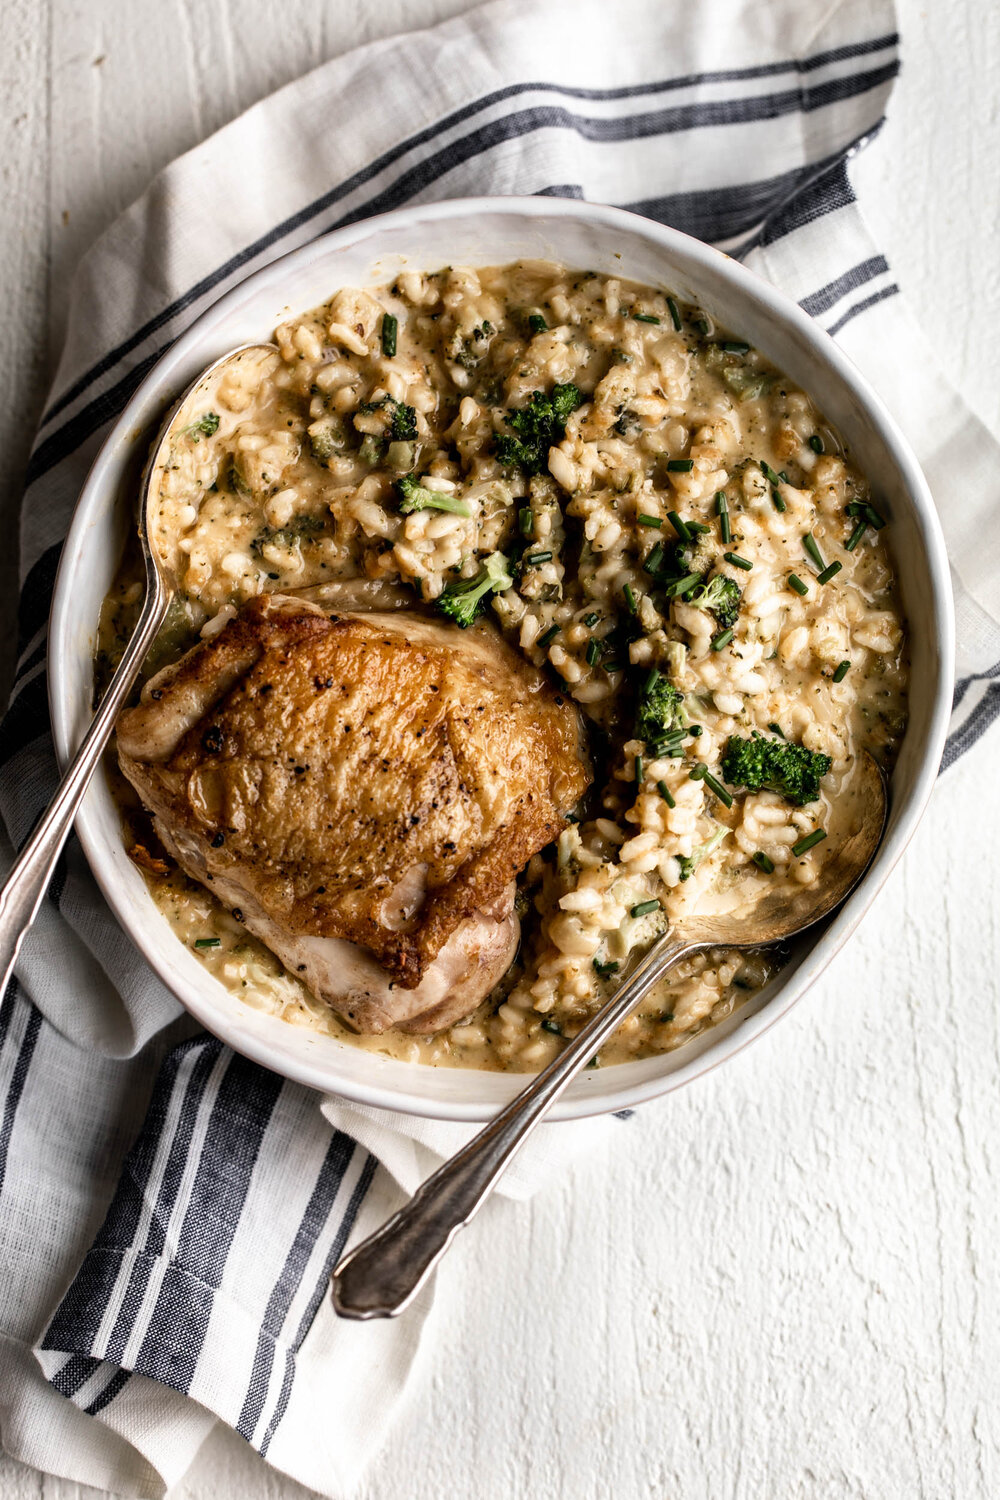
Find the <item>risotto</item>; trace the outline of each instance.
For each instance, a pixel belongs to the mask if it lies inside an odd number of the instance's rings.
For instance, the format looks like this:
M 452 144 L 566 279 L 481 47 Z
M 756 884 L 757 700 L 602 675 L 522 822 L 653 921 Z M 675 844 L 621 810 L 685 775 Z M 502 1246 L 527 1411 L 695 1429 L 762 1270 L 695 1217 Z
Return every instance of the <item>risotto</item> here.
M 296 592 L 334 607 L 407 607 L 438 615 L 477 605 L 534 665 L 544 668 L 578 704 L 589 726 L 596 781 L 556 843 L 531 859 L 518 881 L 521 949 L 503 982 L 469 1019 L 433 1036 L 355 1036 L 204 889 L 160 857 L 144 813 L 117 782 L 131 844 L 161 911 L 215 977 L 253 1005 L 376 1051 L 429 1064 L 530 1071 L 548 1062 L 611 992 L 634 953 L 739 876 L 794 886 L 816 882 L 846 820 L 859 755 L 867 749 L 889 770 L 906 724 L 906 638 L 880 511 L 840 440 L 807 398 L 744 341 L 662 290 L 540 261 L 494 268 L 402 273 L 390 287 L 339 290 L 327 304 L 276 329 L 274 353 L 251 353 L 191 396 L 162 475 L 155 542 L 179 584 L 178 598 L 146 669 L 163 666 L 261 592 Z M 722 1018 L 770 977 L 776 955 L 713 951 L 675 968 L 599 1055 L 600 1066 L 670 1050 Z M 140 582 L 127 561 L 103 611 L 102 654 L 113 660 L 135 617 Z

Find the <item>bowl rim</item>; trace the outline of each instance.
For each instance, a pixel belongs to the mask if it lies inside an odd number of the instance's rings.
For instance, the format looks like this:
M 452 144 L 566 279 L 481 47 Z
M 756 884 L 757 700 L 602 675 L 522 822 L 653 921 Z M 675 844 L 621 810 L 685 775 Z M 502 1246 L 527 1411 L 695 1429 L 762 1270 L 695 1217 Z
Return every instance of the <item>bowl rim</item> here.
M 63 769 L 75 748 L 70 607 L 74 561 L 87 552 L 86 539 L 104 484 L 117 482 L 146 426 L 134 429 L 137 411 L 153 392 L 175 393 L 188 351 L 208 328 L 250 296 L 280 285 L 292 267 L 325 257 L 378 231 L 486 215 L 526 219 L 574 218 L 609 232 L 625 232 L 651 240 L 668 259 L 672 253 L 729 281 L 737 296 L 744 296 L 804 341 L 810 358 L 825 367 L 855 397 L 892 458 L 913 510 L 937 619 L 938 680 L 929 712 L 925 746 L 898 820 L 881 845 L 871 869 L 779 990 L 756 1010 L 743 1014 L 740 1024 L 669 1073 L 615 1086 L 612 1080 L 624 1067 L 600 1070 L 601 1088 L 560 1100 L 548 1119 L 565 1121 L 628 1109 L 670 1092 L 713 1070 L 754 1042 L 789 1012 L 852 935 L 907 846 L 922 816 L 935 783 L 950 717 L 954 670 L 954 623 L 949 565 L 939 518 L 917 458 L 882 400 L 837 343 L 785 293 L 721 251 L 679 231 L 618 207 L 558 197 L 509 195 L 456 198 L 405 207 L 338 228 L 288 252 L 246 276 L 211 304 L 167 347 L 145 375 L 100 446 L 79 493 L 59 560 L 48 627 L 48 699 L 56 759 Z M 113 867 L 106 866 L 94 801 L 86 795 L 77 814 L 76 830 L 91 870 L 114 915 L 157 976 L 201 1025 L 246 1057 L 303 1085 L 367 1106 L 420 1117 L 473 1123 L 491 1119 L 505 1103 L 438 1100 L 354 1078 L 331 1081 L 328 1068 L 306 1056 L 275 1059 L 264 1038 L 241 1031 L 178 974 L 168 978 L 126 918 L 126 904 Z

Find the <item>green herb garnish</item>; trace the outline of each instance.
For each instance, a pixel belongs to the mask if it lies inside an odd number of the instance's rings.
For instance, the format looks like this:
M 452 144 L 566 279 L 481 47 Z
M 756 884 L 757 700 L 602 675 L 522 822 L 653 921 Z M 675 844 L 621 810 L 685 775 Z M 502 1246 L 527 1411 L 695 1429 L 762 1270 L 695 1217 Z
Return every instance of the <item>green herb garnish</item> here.
M 791 852 L 793 856 L 798 857 L 807 852 L 825 839 L 827 835 L 824 830 L 815 830 L 792 846 Z

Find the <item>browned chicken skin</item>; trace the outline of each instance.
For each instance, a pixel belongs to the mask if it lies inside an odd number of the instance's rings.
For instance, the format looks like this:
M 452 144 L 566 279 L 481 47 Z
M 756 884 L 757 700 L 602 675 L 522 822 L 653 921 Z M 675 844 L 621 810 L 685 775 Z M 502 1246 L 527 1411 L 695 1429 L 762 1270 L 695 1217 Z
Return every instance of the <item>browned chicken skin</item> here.
M 409 613 L 329 615 L 302 600 L 266 595 L 251 601 L 226 627 L 147 683 L 139 706 L 122 714 L 118 727 L 119 763 L 153 816 L 161 841 L 188 874 L 208 885 L 283 961 L 358 1030 L 377 1032 L 390 1025 L 423 1032 L 442 1028 L 474 1009 L 509 967 L 519 936 L 513 909 L 514 878 L 531 856 L 557 836 L 588 783 L 577 711 L 487 626 L 461 631 Z

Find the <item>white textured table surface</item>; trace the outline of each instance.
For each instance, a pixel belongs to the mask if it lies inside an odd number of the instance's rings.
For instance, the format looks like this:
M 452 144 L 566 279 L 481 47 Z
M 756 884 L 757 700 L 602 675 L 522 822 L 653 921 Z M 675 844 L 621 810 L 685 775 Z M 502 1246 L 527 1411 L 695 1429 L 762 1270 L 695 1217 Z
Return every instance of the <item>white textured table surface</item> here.
M 637 1115 L 605 1149 L 525 1207 L 491 1204 L 442 1271 L 436 1336 L 423 1354 L 408 1404 L 362 1487 L 359 1500 L 551 1500 L 701 1500 L 994 1497 L 1000 1488 L 1000 1265 L 1000 1112 L 997 953 L 1000 949 L 1000 786 L 995 735 L 941 782 L 916 840 L 850 948 L 786 1023 L 719 1072 Z M 0 105 L 2 120 L 0 477 L 5 531 L 57 340 L 68 274 L 80 253 L 160 166 L 264 94 L 353 43 L 462 10 L 464 0 L 215 0 L 1 0 Z M 900 3 L 905 63 L 885 131 L 855 172 L 862 202 L 910 300 L 936 332 L 945 370 L 1000 433 L 1000 265 L 996 252 L 1000 147 L 1000 9 L 971 0 Z M 207 1444 L 176 1500 L 289 1500 L 307 1493 L 268 1470 L 239 1439 L 221 1433 Z M 3 1500 L 82 1500 L 98 1493 L 0 1461 Z M 0 597 L 10 596 L 9 547 L 3 547 Z

